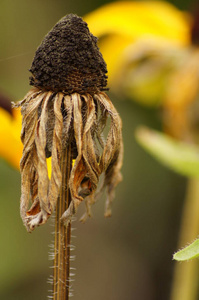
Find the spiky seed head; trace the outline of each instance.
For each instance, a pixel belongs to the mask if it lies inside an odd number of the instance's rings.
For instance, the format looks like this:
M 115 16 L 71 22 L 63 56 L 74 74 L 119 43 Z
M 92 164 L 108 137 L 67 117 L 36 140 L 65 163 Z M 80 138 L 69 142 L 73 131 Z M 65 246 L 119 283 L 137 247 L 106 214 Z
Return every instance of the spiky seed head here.
M 105 90 L 107 83 L 107 69 L 106 64 L 101 54 L 97 45 L 97 38 L 92 35 L 89 30 L 86 22 L 83 21 L 81 17 L 73 14 L 69 14 L 62 18 L 52 29 L 46 36 L 38 48 L 35 54 L 30 71 L 32 75 L 30 78 L 30 84 L 36 87 L 46 90 L 53 90 L 57 92 L 61 91 L 70 94 L 74 92 L 83 93 L 88 93 L 93 94 L 97 92 Z

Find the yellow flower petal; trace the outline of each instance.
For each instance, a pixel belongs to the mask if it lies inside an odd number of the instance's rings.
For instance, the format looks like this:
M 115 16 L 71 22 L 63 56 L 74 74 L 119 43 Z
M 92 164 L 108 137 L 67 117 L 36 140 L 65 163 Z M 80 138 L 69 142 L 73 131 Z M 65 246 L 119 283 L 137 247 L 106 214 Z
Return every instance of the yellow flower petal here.
M 113 81 L 116 73 L 120 67 L 121 63 L 121 61 L 119 58 L 123 52 L 132 41 L 132 39 L 126 36 L 122 35 L 112 35 L 105 37 L 99 41 L 99 46 L 105 60 L 107 64 L 108 74 L 108 81 L 109 83 Z
M 188 44 L 190 41 L 189 26 L 190 25 L 187 16 L 172 5 L 163 1 L 140 1 L 142 2 L 134 1 L 133 2 L 127 1 L 119 1 L 105 5 L 85 16 L 85 20 L 88 24 L 91 32 L 99 37 L 110 34 L 116 34 L 125 35 L 134 39 L 140 38 L 140 36 L 155 36 L 172 40 L 177 43 L 184 44 Z
M 1 108 L 0 109 L 0 134 L 1 138 L 0 149 L 0 157 L 2 157 L 6 160 L 14 167 L 18 169 L 19 169 L 20 157 L 21 159 L 22 151 L 22 144 L 20 140 L 21 122 L 20 111 L 18 112 L 12 112 L 14 113 L 14 117 L 11 116 L 8 112 Z

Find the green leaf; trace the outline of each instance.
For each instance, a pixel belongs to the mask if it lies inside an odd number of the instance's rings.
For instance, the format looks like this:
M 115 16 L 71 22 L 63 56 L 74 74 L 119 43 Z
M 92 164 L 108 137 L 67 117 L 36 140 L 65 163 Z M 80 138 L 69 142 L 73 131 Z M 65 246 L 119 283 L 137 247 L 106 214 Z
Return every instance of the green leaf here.
M 199 149 L 197 146 L 184 143 L 176 140 L 172 138 L 165 134 L 150 129 L 145 127 L 139 127 L 136 131 L 135 135 L 138 142 L 143 148 L 163 164 L 169 168 L 182 175 L 189 177 L 199 177 Z
M 193 243 L 181 250 L 177 252 L 173 255 L 173 259 L 177 260 L 178 261 L 183 261 L 188 260 L 199 257 L 199 239 L 198 239 L 193 242 Z

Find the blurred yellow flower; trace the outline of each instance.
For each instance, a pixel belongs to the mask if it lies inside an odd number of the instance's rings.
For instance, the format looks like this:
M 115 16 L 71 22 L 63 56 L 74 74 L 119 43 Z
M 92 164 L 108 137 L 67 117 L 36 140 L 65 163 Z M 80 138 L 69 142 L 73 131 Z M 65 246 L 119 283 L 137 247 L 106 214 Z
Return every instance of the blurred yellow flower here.
M 184 45 L 188 43 L 190 38 L 188 24 L 188 15 L 180 11 L 167 2 L 159 1 L 117 1 L 103 6 L 87 15 L 84 18 L 93 34 L 99 37 L 116 34 L 121 36 L 121 38 L 128 37 L 132 41 L 138 39 L 142 36 L 155 36 L 162 39 L 165 38 L 171 40 L 176 43 Z
M 0 120 L 1 124 L 0 129 L 1 140 L 0 147 L 0 157 L 1 157 L 7 161 L 11 166 L 19 170 L 20 168 L 20 160 L 22 156 L 23 146 L 23 145 L 20 138 L 22 123 L 22 118 L 21 114 L 20 109 L 12 109 L 11 113 L 6 109 L 2 107 L 1 106 L 1 100 L 0 101 Z M 51 176 L 51 157 L 46 160 L 47 162 L 48 173 L 49 179 Z
M 20 157 L 21 159 L 22 151 L 22 144 L 20 140 L 21 124 L 21 115 L 19 110 L 12 110 L 12 114 L 6 109 L 2 107 L 0 107 L 0 120 L 1 124 L 0 129 L 1 142 L 0 145 L 0 157 L 2 157 L 14 167 L 18 169 L 19 169 Z
M 183 12 L 167 2 L 163 1 L 118 1 L 103 6 L 95 11 L 85 16 L 85 19 L 94 34 L 98 36 L 100 48 L 108 65 L 109 75 L 109 85 L 112 92 L 119 96 L 132 99 L 149 106 L 154 105 L 161 105 L 163 108 L 163 120 L 165 131 L 177 138 L 187 141 L 194 141 L 199 118 L 197 106 L 197 98 L 199 90 L 199 47 L 192 42 L 199 40 L 199 29 L 197 32 L 197 24 L 191 15 L 186 12 Z
M 88 24 L 93 34 L 98 36 L 99 40 L 99 45 L 108 66 L 109 76 L 109 85 L 112 91 L 145 103 L 146 104 L 153 104 L 159 102 L 165 87 L 165 77 L 175 66 L 179 50 L 182 49 L 190 44 L 190 35 L 191 17 L 186 13 L 182 12 L 167 2 L 159 1 L 132 1 L 119 1 L 105 5 L 85 16 L 85 20 Z

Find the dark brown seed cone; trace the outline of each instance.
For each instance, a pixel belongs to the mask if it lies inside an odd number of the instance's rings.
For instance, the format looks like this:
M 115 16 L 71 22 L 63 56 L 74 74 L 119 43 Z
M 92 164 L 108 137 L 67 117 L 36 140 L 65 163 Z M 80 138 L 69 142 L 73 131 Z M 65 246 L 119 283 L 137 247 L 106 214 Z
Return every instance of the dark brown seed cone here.
M 61 91 L 70 94 L 76 92 L 81 94 L 86 92 L 91 94 L 105 90 L 107 83 L 107 71 L 106 64 L 101 54 L 97 45 L 97 38 L 91 34 L 86 23 L 79 17 L 77 15 L 69 14 L 61 19 L 46 36 L 37 50 L 30 70 L 32 74 L 30 78 L 30 84 L 45 90 Z

